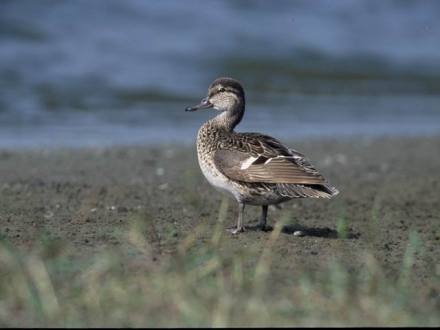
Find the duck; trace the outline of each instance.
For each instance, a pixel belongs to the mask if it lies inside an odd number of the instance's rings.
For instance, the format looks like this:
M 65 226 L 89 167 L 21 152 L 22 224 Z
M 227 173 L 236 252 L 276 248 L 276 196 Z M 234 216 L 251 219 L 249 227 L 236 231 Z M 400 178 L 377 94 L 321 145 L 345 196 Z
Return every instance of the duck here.
M 221 77 L 214 80 L 209 86 L 207 95 L 198 105 L 187 107 L 184 111 L 191 112 L 212 109 L 216 111 L 217 115 L 202 125 L 198 131 L 196 141 L 198 162 L 201 170 L 208 182 L 218 190 L 231 196 L 238 202 L 238 215 L 236 226 L 229 230 L 233 235 L 246 231 L 243 218 L 246 205 L 261 206 L 261 214 L 257 227 L 262 230 L 268 230 L 267 219 L 269 205 L 276 205 L 297 198 L 332 198 L 340 192 L 327 181 L 325 177 L 299 152 L 286 146 L 277 139 L 265 134 L 249 132 L 236 132 L 235 128 L 242 120 L 245 110 L 245 93 L 241 83 L 233 78 Z

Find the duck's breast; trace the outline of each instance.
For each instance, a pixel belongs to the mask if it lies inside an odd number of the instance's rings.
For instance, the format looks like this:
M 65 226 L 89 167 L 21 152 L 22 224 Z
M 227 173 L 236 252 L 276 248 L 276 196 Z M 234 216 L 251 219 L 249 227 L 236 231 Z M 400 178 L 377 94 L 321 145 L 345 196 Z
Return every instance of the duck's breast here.
M 216 167 L 213 161 L 212 157 L 210 153 L 205 154 L 198 152 L 198 157 L 199 165 L 203 174 L 210 184 L 216 188 L 220 192 L 232 195 L 235 199 L 240 200 L 240 194 L 236 187 L 231 180 L 221 173 Z

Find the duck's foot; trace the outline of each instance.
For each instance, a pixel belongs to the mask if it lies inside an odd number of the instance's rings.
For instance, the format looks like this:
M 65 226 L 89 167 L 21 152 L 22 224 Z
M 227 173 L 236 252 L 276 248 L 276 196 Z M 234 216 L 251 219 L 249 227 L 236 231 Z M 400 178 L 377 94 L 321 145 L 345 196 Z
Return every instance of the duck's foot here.
M 245 227 L 235 227 L 233 228 L 228 228 L 227 231 L 234 235 L 244 232 L 245 232 Z
M 273 230 L 273 226 L 265 224 L 264 225 L 254 221 L 254 222 L 247 225 L 245 229 L 247 230 L 254 231 L 259 231 L 268 232 Z
M 239 203 L 239 211 L 238 215 L 237 224 L 235 228 L 227 230 L 234 235 L 245 231 L 245 228 L 243 224 L 243 214 L 245 206 L 245 204 L 240 202 Z
M 265 224 L 260 224 L 256 227 L 260 230 L 265 232 L 272 231 L 273 229 L 273 227 L 271 226 L 269 226 Z

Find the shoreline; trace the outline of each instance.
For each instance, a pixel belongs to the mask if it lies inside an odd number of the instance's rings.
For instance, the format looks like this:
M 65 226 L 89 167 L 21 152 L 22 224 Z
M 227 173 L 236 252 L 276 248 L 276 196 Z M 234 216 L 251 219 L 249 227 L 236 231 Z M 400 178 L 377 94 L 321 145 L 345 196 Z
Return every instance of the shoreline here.
M 145 141 L 121 143 L 111 143 L 107 144 L 99 143 L 94 144 L 68 145 L 37 145 L 25 144 L 10 146 L 0 145 L 0 152 L 12 153 L 17 152 L 53 152 L 69 150 L 73 151 L 90 150 L 99 150 L 131 148 L 142 148 L 146 149 L 150 148 L 154 149 L 159 148 L 188 148 L 195 147 L 196 137 L 197 131 L 195 131 L 193 140 L 188 140 L 162 141 L 149 143 Z M 431 132 L 424 134 L 417 133 L 413 134 L 352 134 L 336 136 L 334 135 L 301 135 L 295 138 L 285 138 L 276 136 L 276 134 L 268 134 L 287 145 L 317 143 L 324 141 L 331 141 L 338 144 L 343 143 L 348 140 L 361 141 L 368 143 L 372 143 L 381 140 L 387 141 L 410 140 L 440 139 L 440 132 L 436 133 Z M 239 129 L 238 132 L 243 131 Z

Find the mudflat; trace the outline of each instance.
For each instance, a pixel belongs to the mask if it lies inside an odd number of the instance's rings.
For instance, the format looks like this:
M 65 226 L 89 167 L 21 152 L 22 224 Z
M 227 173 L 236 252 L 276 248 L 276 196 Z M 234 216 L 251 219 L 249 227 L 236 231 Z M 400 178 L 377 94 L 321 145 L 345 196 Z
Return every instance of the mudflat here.
M 200 172 L 194 147 L 171 145 L 156 147 L 135 146 L 108 148 L 0 151 L 0 271 L 1 283 L 0 325 L 10 326 L 31 325 L 115 326 L 236 325 L 422 325 L 440 325 L 440 137 L 406 138 L 385 138 L 299 141 L 286 144 L 303 153 L 341 193 L 332 200 L 297 199 L 283 204 L 283 209 L 269 209 L 268 223 L 275 229 L 268 232 L 254 230 L 261 208 L 248 206 L 245 210 L 246 233 L 233 236 L 226 229 L 235 225 L 237 210 L 236 203 L 210 186 Z M 114 271 L 121 292 L 137 292 L 146 297 L 121 315 L 113 313 L 127 297 L 120 293 L 113 305 L 109 300 L 89 306 L 82 280 L 91 272 L 99 273 L 103 282 L 111 279 Z M 34 286 L 41 305 L 40 313 L 26 303 L 26 294 L 21 298 L 8 289 L 5 280 L 15 281 L 14 272 L 27 274 Z M 150 286 L 159 278 L 167 278 L 172 270 L 186 278 L 198 273 L 200 284 L 180 283 L 182 289 L 155 291 Z M 32 277 L 34 265 L 43 265 L 51 294 L 46 295 L 39 290 L 38 277 Z M 395 284 L 397 289 L 390 296 L 403 291 L 411 298 L 389 302 L 382 291 Z M 117 262 L 100 274 L 98 264 L 110 255 Z M 338 290 L 328 291 L 328 283 L 333 288 L 342 285 L 343 302 L 338 302 Z M 263 303 L 241 310 L 239 306 L 254 299 Z M 148 277 L 148 289 L 141 285 L 144 275 Z M 20 259 L 16 266 L 6 255 Z M 53 310 L 44 309 L 51 300 L 54 305 Z

